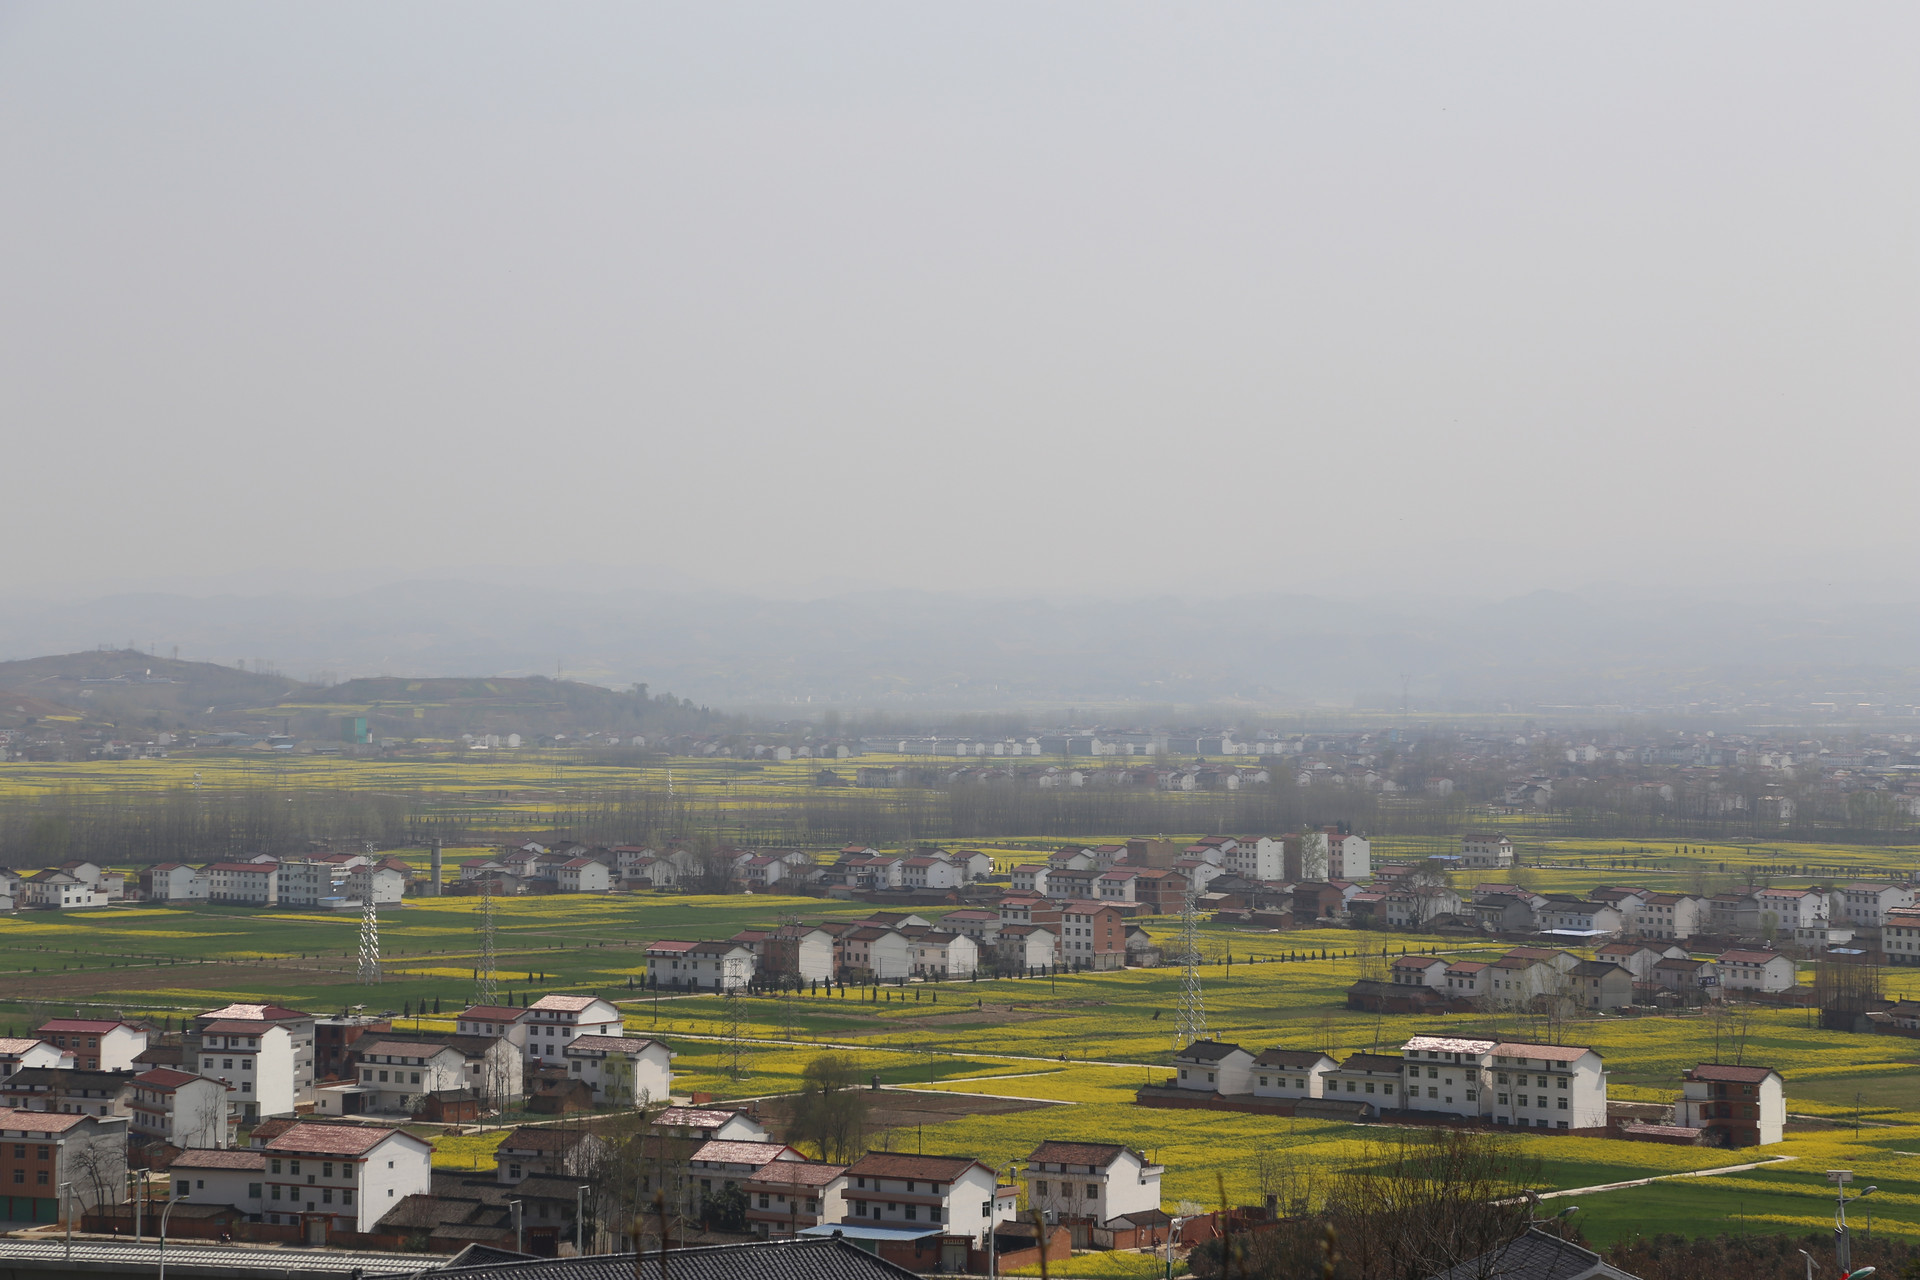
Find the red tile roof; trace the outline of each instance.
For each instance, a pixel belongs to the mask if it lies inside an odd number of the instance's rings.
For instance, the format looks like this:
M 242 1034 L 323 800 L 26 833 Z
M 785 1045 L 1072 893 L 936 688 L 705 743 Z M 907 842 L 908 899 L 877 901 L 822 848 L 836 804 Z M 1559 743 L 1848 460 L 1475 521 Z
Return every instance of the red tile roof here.
M 264 1151 L 241 1149 L 224 1150 L 214 1149 L 190 1149 L 183 1152 L 170 1163 L 169 1168 L 187 1169 L 265 1170 L 267 1157 Z
M 0 1109 L 0 1134 L 9 1131 L 43 1133 L 60 1133 L 83 1122 L 87 1117 L 81 1115 L 6 1109 Z
M 687 1158 L 691 1161 L 707 1161 L 734 1164 L 763 1165 L 769 1162 L 798 1154 L 793 1148 L 777 1142 L 717 1140 L 707 1140 Z
M 42 1033 L 51 1032 L 94 1034 L 104 1034 L 124 1025 L 132 1025 L 116 1020 L 56 1019 L 41 1025 L 37 1030 Z
M 142 1073 L 134 1077 L 137 1083 L 160 1089 L 175 1089 L 187 1083 L 208 1077 L 204 1077 L 163 1067 L 158 1067 Z
M 972 1168 L 977 1167 L 992 1172 L 988 1166 L 973 1157 L 930 1155 L 911 1155 L 900 1153 L 870 1152 L 849 1167 L 848 1172 L 856 1176 L 921 1179 L 940 1182 L 953 1182 Z
M 1699 1064 L 1685 1072 L 1685 1078 L 1696 1080 L 1747 1083 L 1760 1083 L 1770 1076 L 1779 1074 L 1773 1069 L 1765 1067 L 1712 1064 Z

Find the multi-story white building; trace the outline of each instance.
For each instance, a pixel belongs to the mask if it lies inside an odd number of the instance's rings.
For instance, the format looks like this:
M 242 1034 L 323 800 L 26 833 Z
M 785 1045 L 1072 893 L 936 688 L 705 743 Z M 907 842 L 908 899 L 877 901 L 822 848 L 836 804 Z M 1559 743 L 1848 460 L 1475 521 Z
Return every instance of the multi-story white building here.
M 149 1035 L 147 1028 L 115 1019 L 76 1019 L 53 1019 L 37 1028 L 36 1034 L 55 1048 L 70 1050 L 75 1056 L 74 1067 L 110 1071 L 126 1071 L 134 1068 L 136 1057 L 148 1049 Z
M 1495 1124 L 1554 1129 L 1594 1129 L 1606 1126 L 1606 1075 L 1600 1055 L 1587 1047 L 1542 1045 L 1455 1037 L 1415 1036 L 1404 1045 L 1404 1109 L 1491 1120 Z
M 1577 940 L 1600 940 L 1618 936 L 1626 925 L 1620 910 L 1604 903 L 1550 896 L 1546 907 L 1538 913 L 1544 931 L 1570 936 Z
M 22 906 L 35 909 L 68 910 L 105 906 L 108 901 L 106 895 L 87 882 L 67 872 L 51 869 L 41 871 L 23 880 L 19 887 Z
M 248 1021 L 216 1021 L 200 1029 L 197 1073 L 231 1087 L 245 1121 L 295 1114 L 297 1096 L 293 1034 L 282 1024 Z
M 1514 866 L 1515 856 L 1514 845 L 1507 836 L 1497 833 L 1467 833 L 1461 837 L 1461 856 L 1463 864 L 1469 868 L 1500 868 Z
M 1159 1211 L 1161 1202 L 1161 1179 L 1165 1167 L 1150 1162 L 1142 1153 L 1121 1144 L 1051 1141 L 1043 1141 L 1027 1158 L 1024 1173 L 1029 1209 L 1041 1212 L 1049 1223 L 1079 1219 L 1097 1225 L 1131 1213 Z
M 845 1195 L 847 1166 L 820 1162 L 779 1160 L 768 1163 L 747 1176 L 743 1186 L 748 1198 L 747 1228 L 765 1238 L 791 1237 L 820 1224 L 844 1221 L 846 1214 Z
M 207 876 L 200 870 L 182 863 L 168 862 L 144 868 L 139 875 L 141 896 L 148 901 L 177 901 L 206 900 L 209 890 Z
M 504 1006 L 475 1005 L 467 1007 L 456 1018 L 456 1028 L 459 1035 L 504 1039 L 518 1051 L 524 1054 L 527 1040 L 526 1023 L 530 1010 Z
M 194 1056 L 200 1050 L 202 1034 L 216 1022 L 235 1022 L 255 1025 L 263 1032 L 267 1025 L 279 1025 L 287 1031 L 292 1060 L 294 1100 L 296 1104 L 313 1102 L 315 1071 L 315 1021 L 311 1014 L 271 1004 L 235 1003 L 197 1015 L 186 1034 L 186 1056 L 182 1068 L 192 1070 Z M 278 1112 L 260 1112 L 262 1116 Z
M 1776 952 L 1749 950 L 1731 950 L 1721 954 L 1716 960 L 1720 985 L 1731 991 L 1749 990 L 1765 992 L 1790 991 L 1798 982 L 1797 966 L 1791 958 Z
M 899 1227 L 925 1224 L 942 1227 L 945 1234 L 970 1237 L 983 1243 L 993 1227 L 1016 1216 L 1019 1187 L 999 1185 L 993 1169 L 971 1157 L 871 1152 L 847 1168 L 849 1208 L 845 1222 Z
M 1638 933 L 1644 937 L 1668 940 L 1683 941 L 1704 930 L 1708 916 L 1707 899 L 1695 895 L 1654 893 L 1649 896 L 1640 911 L 1637 923 Z
M 421 1106 L 427 1094 L 475 1086 L 467 1071 L 467 1054 L 445 1042 L 421 1042 L 381 1035 L 364 1036 L 354 1047 L 363 1110 L 412 1113 Z
M 972 938 L 959 933 L 928 931 L 910 940 L 914 975 L 934 979 L 956 979 L 972 975 L 978 968 L 978 947 Z
M 402 1129 L 301 1122 L 267 1143 L 263 1208 L 269 1223 L 298 1222 L 308 1229 L 307 1243 L 323 1243 L 326 1231 L 366 1233 L 405 1196 L 431 1192 L 431 1145 Z
M 216 862 L 205 868 L 209 886 L 208 900 L 213 903 L 236 905 L 275 905 L 278 901 L 278 863 Z
M 580 1079 L 592 1088 L 594 1102 L 612 1105 L 637 1106 L 644 1100 L 665 1100 L 671 1096 L 673 1053 L 664 1045 L 652 1039 L 617 1035 L 582 1035 L 566 1046 L 562 1054 L 571 1078 Z
M 1015 866 L 1011 873 L 1011 884 L 1013 891 L 1047 896 L 1047 880 L 1051 869 L 1043 863 Z
M 1903 965 L 1920 964 L 1920 908 L 1894 908 L 1889 911 L 1882 929 L 1882 949 L 1889 963 Z
M 1776 931 L 1780 935 L 1793 937 L 1804 935 L 1824 934 L 1828 926 L 1829 895 L 1822 891 L 1808 889 L 1763 888 L 1756 895 L 1759 911 L 1759 926 L 1762 932 Z
M 348 876 L 345 885 L 348 897 L 364 905 L 370 898 L 377 906 L 398 904 L 403 901 L 409 875 L 403 866 L 384 863 L 356 867 Z
M 183 1151 L 169 1165 L 169 1198 L 181 1203 L 229 1206 L 255 1220 L 263 1220 L 266 1173 L 269 1158 L 263 1150 L 202 1148 Z
M 185 1148 L 224 1148 L 231 1145 L 233 1113 L 230 1087 L 219 1080 L 160 1066 L 133 1076 L 134 1091 L 130 1107 L 131 1132 L 134 1136 Z
M 555 872 L 559 892 L 574 893 L 605 892 L 610 889 L 612 877 L 609 869 L 606 865 L 591 858 L 579 857 L 560 864 Z
M 129 1121 L 122 1117 L 0 1109 L 0 1171 L 11 1175 L 0 1182 L 0 1194 L 8 1196 L 13 1219 L 45 1223 L 54 1222 L 76 1208 L 82 1211 L 103 1203 L 121 1203 L 127 1183 L 126 1147 Z
M 1684 1072 L 1682 1094 L 1675 1105 L 1675 1123 L 1686 1128 L 1705 1130 L 1717 1146 L 1742 1147 L 1782 1142 L 1786 1116 L 1783 1077 L 1770 1067 L 1700 1064 Z
M 1323 1097 L 1325 1077 L 1339 1066 L 1331 1056 L 1318 1051 L 1269 1048 L 1254 1058 L 1251 1067 L 1253 1092 L 1255 1096 L 1294 1099 Z
M 578 1038 L 584 1036 L 619 1036 L 623 1030 L 621 1018 L 616 1006 L 603 999 L 585 996 L 551 995 L 542 998 L 529 1007 L 525 1021 L 527 1054 L 532 1066 L 564 1066 L 564 1050 Z
M 1251 1094 L 1254 1055 L 1237 1045 L 1211 1041 L 1196 1041 L 1174 1054 L 1175 1077 L 1173 1083 L 1179 1088 L 1221 1094 Z
M 1880 883 L 1849 883 L 1838 891 L 1839 918 L 1837 923 L 1865 929 L 1882 928 L 1888 923 L 1888 915 L 1891 911 L 1913 907 L 1915 903 L 1915 887 Z

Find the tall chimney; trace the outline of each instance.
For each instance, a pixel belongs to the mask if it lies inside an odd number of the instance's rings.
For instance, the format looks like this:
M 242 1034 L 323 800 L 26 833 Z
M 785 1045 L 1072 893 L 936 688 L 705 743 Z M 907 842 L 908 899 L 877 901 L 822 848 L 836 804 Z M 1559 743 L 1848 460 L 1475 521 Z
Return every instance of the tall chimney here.
M 432 895 L 437 897 L 443 895 L 443 877 L 442 840 L 436 837 L 431 844 L 431 871 Z

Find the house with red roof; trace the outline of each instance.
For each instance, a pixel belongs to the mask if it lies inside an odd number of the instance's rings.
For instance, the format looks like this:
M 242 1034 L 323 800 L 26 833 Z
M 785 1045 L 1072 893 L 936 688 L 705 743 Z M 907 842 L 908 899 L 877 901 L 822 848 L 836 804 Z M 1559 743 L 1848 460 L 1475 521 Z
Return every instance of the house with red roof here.
M 230 1147 L 233 1139 L 235 1115 L 230 1088 L 218 1080 L 165 1067 L 156 1067 L 132 1077 L 133 1092 L 128 1113 L 133 1136 L 137 1139 L 158 1142 L 189 1149 Z
M 260 1203 L 269 1223 L 299 1224 L 307 1229 L 307 1243 L 324 1243 L 328 1232 L 367 1232 L 403 1197 L 431 1192 L 431 1144 L 405 1130 L 333 1123 L 299 1122 L 266 1145 L 265 1195 Z
M 116 1071 L 132 1070 L 137 1056 L 149 1046 L 148 1028 L 116 1019 L 74 1019 L 53 1019 L 36 1028 L 36 1035 L 56 1048 L 73 1051 L 77 1068 Z

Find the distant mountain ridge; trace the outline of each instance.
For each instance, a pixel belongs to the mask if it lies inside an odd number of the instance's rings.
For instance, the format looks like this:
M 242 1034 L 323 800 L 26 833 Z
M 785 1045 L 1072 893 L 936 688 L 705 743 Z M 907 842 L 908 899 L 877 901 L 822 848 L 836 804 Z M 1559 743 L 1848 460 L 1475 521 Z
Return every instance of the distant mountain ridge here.
M 1256 709 L 1361 702 L 1468 708 L 1546 704 L 1716 704 L 1827 697 L 1920 701 L 1920 604 L 1903 601 L 1805 602 L 1626 592 L 1533 592 L 1505 600 L 1341 600 L 1276 594 L 1207 601 L 989 598 L 904 590 L 861 592 L 808 601 L 777 601 L 717 592 L 538 590 L 444 581 L 398 584 L 342 597 L 141 595 L 0 611 L 0 654 L 84 648 L 103 636 L 148 636 L 161 651 L 262 656 L 265 666 L 331 686 L 342 676 L 521 678 L 540 676 L 618 688 L 640 682 L 720 707 L 838 706 L 949 709 L 1220 703 Z

